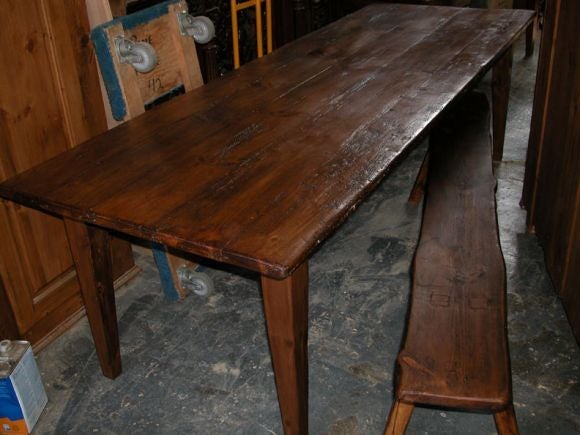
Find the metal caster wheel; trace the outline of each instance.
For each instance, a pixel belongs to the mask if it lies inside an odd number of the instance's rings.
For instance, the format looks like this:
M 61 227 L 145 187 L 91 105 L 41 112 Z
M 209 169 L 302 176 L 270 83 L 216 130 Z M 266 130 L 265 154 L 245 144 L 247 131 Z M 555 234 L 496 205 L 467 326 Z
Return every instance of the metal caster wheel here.
M 182 267 L 177 271 L 180 284 L 182 287 L 200 296 L 207 296 L 213 292 L 214 288 L 213 282 L 210 276 L 204 272 L 199 272 L 186 267 Z

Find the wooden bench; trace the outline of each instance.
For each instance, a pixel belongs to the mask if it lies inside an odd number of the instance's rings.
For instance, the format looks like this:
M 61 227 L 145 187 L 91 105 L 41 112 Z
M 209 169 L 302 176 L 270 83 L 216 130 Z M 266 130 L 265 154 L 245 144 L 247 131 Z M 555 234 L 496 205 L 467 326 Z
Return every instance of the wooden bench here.
M 499 242 L 495 197 L 496 182 L 492 170 L 489 103 L 483 94 L 469 94 L 432 134 L 428 179 L 421 234 L 414 260 L 410 309 L 405 340 L 397 360 L 395 398 L 384 434 L 401 434 L 405 432 L 415 405 L 423 405 L 493 413 L 499 434 L 518 434 L 512 402 L 510 363 L 506 330 L 506 282 L 505 265 Z

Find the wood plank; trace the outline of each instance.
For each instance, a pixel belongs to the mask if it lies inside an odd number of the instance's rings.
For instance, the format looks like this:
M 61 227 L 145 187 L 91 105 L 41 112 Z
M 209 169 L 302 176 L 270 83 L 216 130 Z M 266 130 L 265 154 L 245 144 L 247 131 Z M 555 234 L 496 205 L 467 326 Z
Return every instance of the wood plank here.
M 577 43 L 578 37 L 575 25 L 580 14 L 580 4 L 576 2 L 562 1 L 560 20 L 556 35 L 558 46 L 554 55 L 554 75 L 550 84 L 550 100 L 546 108 L 546 130 L 543 137 L 544 143 L 541 152 L 541 165 L 538 171 L 537 187 L 533 205 L 535 214 L 534 223 L 536 233 L 544 245 L 547 268 L 558 292 L 562 292 L 567 274 L 567 268 L 574 227 L 578 228 L 578 210 L 580 206 L 577 201 L 580 182 L 580 111 L 578 103 L 580 99 L 580 82 L 577 69 L 572 65 L 580 60 L 580 48 Z
M 196 98 L 177 98 L 165 104 L 167 110 L 154 110 L 157 121 L 169 126 L 182 129 L 174 134 L 170 131 L 158 131 L 153 136 L 148 126 L 151 121 L 142 119 L 132 121 L 129 125 L 110 133 L 111 140 L 107 143 L 95 144 L 96 148 L 89 150 L 90 156 L 83 152 L 83 159 L 73 158 L 84 178 L 89 179 L 99 172 L 108 180 L 111 174 L 123 175 L 122 179 L 110 180 L 112 186 L 99 184 L 94 191 L 84 191 L 92 198 L 101 190 L 106 190 L 114 186 L 125 185 L 137 178 L 132 171 L 121 170 L 126 159 L 136 159 L 141 154 L 150 154 L 159 149 L 158 143 L 169 142 L 172 137 L 185 135 L 187 129 L 195 129 L 197 141 L 204 141 L 242 118 L 238 115 L 252 109 L 266 114 L 267 108 L 263 102 L 276 99 L 288 89 L 298 83 L 307 82 L 317 75 L 312 70 L 324 72 L 328 67 L 328 62 L 319 67 L 321 61 L 320 56 L 301 58 L 298 50 L 290 50 L 294 45 L 285 48 L 289 52 L 281 66 L 273 65 L 278 69 L 291 70 L 293 74 L 266 74 L 267 67 L 253 62 L 245 66 L 243 71 L 196 90 Z M 412 13 L 400 17 L 399 23 L 393 17 L 384 23 L 379 18 L 379 24 L 387 27 L 383 36 L 391 38 L 390 32 L 399 24 L 412 23 L 415 17 Z M 341 48 L 348 38 L 336 32 L 321 32 L 325 38 L 316 33 L 316 43 L 325 44 L 326 38 L 334 39 Z M 62 166 L 55 167 L 51 177 L 61 174 L 59 179 L 63 186 L 73 182 L 75 174 L 68 177 L 63 175 L 64 169 L 72 162 L 63 162 Z M 392 62 L 398 54 L 396 50 L 382 48 L 380 53 L 384 53 L 381 57 L 387 62 Z M 155 154 L 155 158 L 142 163 L 148 165 L 142 170 L 149 171 L 156 167 L 160 154 Z M 430 16 L 425 20 L 420 20 L 427 29 L 438 22 Z M 179 161 L 184 150 L 191 148 L 191 143 L 184 140 L 183 149 L 177 151 Z M 424 31 L 413 37 L 409 41 L 423 38 L 428 33 Z M 405 41 L 405 35 L 395 36 L 395 43 Z M 185 125 L 181 126 L 183 120 L 190 114 L 195 114 Z M 128 148 L 122 144 L 132 142 L 137 146 Z M 311 43 L 304 46 L 303 51 L 312 50 Z M 219 156 L 221 152 L 213 150 L 212 154 Z M 244 98 L 244 94 L 252 95 L 252 99 Z M 339 59 L 347 62 L 346 56 Z M 332 65 L 338 63 L 329 59 Z M 234 105 L 231 109 L 226 104 Z M 357 53 L 351 53 L 351 57 Z
M 580 3 L 569 0 L 556 0 L 547 4 L 545 19 L 540 50 L 540 65 L 534 103 L 522 202 L 528 211 L 528 229 L 535 232 L 544 248 L 547 269 L 557 291 L 562 298 L 576 337 L 580 342 L 580 314 L 579 267 L 580 261 L 577 251 L 580 229 L 580 130 L 580 111 L 578 105 L 580 98 L 580 80 L 578 76 L 577 65 L 580 60 L 580 51 L 577 41 L 577 23 L 580 18 Z
M 24 176 L 0 187 L 1 194 L 48 210 L 155 241 L 202 256 L 252 269 L 271 277 L 286 278 L 334 230 L 402 157 L 448 105 L 483 75 L 533 18 L 529 11 L 495 11 L 418 7 L 399 5 L 373 5 L 254 62 L 224 80 L 218 80 L 151 111 L 113 131 L 106 138 L 90 141 L 82 149 L 35 171 L 35 177 Z M 49 185 L 34 180 L 51 178 Z M 374 44 L 378 39 L 389 43 Z
M 454 118 L 450 118 L 431 135 L 430 169 L 421 234 L 413 264 L 411 297 L 407 331 L 402 349 L 397 360 L 399 379 L 396 389 L 396 398 L 407 403 L 459 408 L 493 412 L 503 410 L 511 403 L 511 382 L 506 330 L 506 307 L 505 266 L 500 248 L 496 217 L 495 190 L 496 182 L 493 176 L 489 137 L 490 114 L 486 97 L 480 94 L 468 97 L 469 105 L 461 106 Z M 433 330 L 439 331 L 437 339 L 433 340 Z

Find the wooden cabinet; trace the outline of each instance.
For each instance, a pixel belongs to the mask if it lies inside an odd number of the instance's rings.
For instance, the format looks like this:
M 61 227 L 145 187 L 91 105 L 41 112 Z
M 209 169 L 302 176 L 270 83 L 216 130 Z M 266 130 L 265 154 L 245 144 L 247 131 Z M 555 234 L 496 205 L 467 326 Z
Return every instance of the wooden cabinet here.
M 530 229 L 535 231 L 544 248 L 547 269 L 563 302 L 577 339 L 580 341 L 580 46 L 578 42 L 580 38 L 580 2 L 576 0 L 549 0 L 546 4 L 546 10 L 540 50 L 540 58 L 533 110 L 522 203 L 528 209 L 528 224 Z
M 0 19 L 0 39 L 4 47 L 0 52 L 0 180 L 4 180 L 60 153 L 93 136 L 106 130 L 106 120 L 100 92 L 96 63 L 88 35 L 88 24 L 84 0 L 2 0 Z M 0 331 L 8 333 L 16 328 L 19 335 L 39 346 L 52 335 L 82 314 L 82 302 L 75 270 L 62 220 L 6 201 L 0 201 L 0 278 L 0 303 L 9 302 L 9 311 L 5 305 L 1 311 L 11 313 L 0 318 Z M 133 267 L 130 245 L 126 242 L 116 241 L 114 251 L 116 276 L 120 277 Z

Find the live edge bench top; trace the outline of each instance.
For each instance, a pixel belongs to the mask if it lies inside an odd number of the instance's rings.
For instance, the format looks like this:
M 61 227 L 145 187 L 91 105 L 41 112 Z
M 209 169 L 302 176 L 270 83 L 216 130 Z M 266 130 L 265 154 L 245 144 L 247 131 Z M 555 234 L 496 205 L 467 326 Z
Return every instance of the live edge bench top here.
M 198 255 L 251 269 L 274 278 L 283 278 L 293 271 L 351 212 L 452 100 L 482 76 L 532 19 L 529 11 L 464 9 L 394 5 L 373 5 L 288 45 L 226 77 L 173 100 L 1 184 L 0 196 L 35 208 L 154 241 Z

